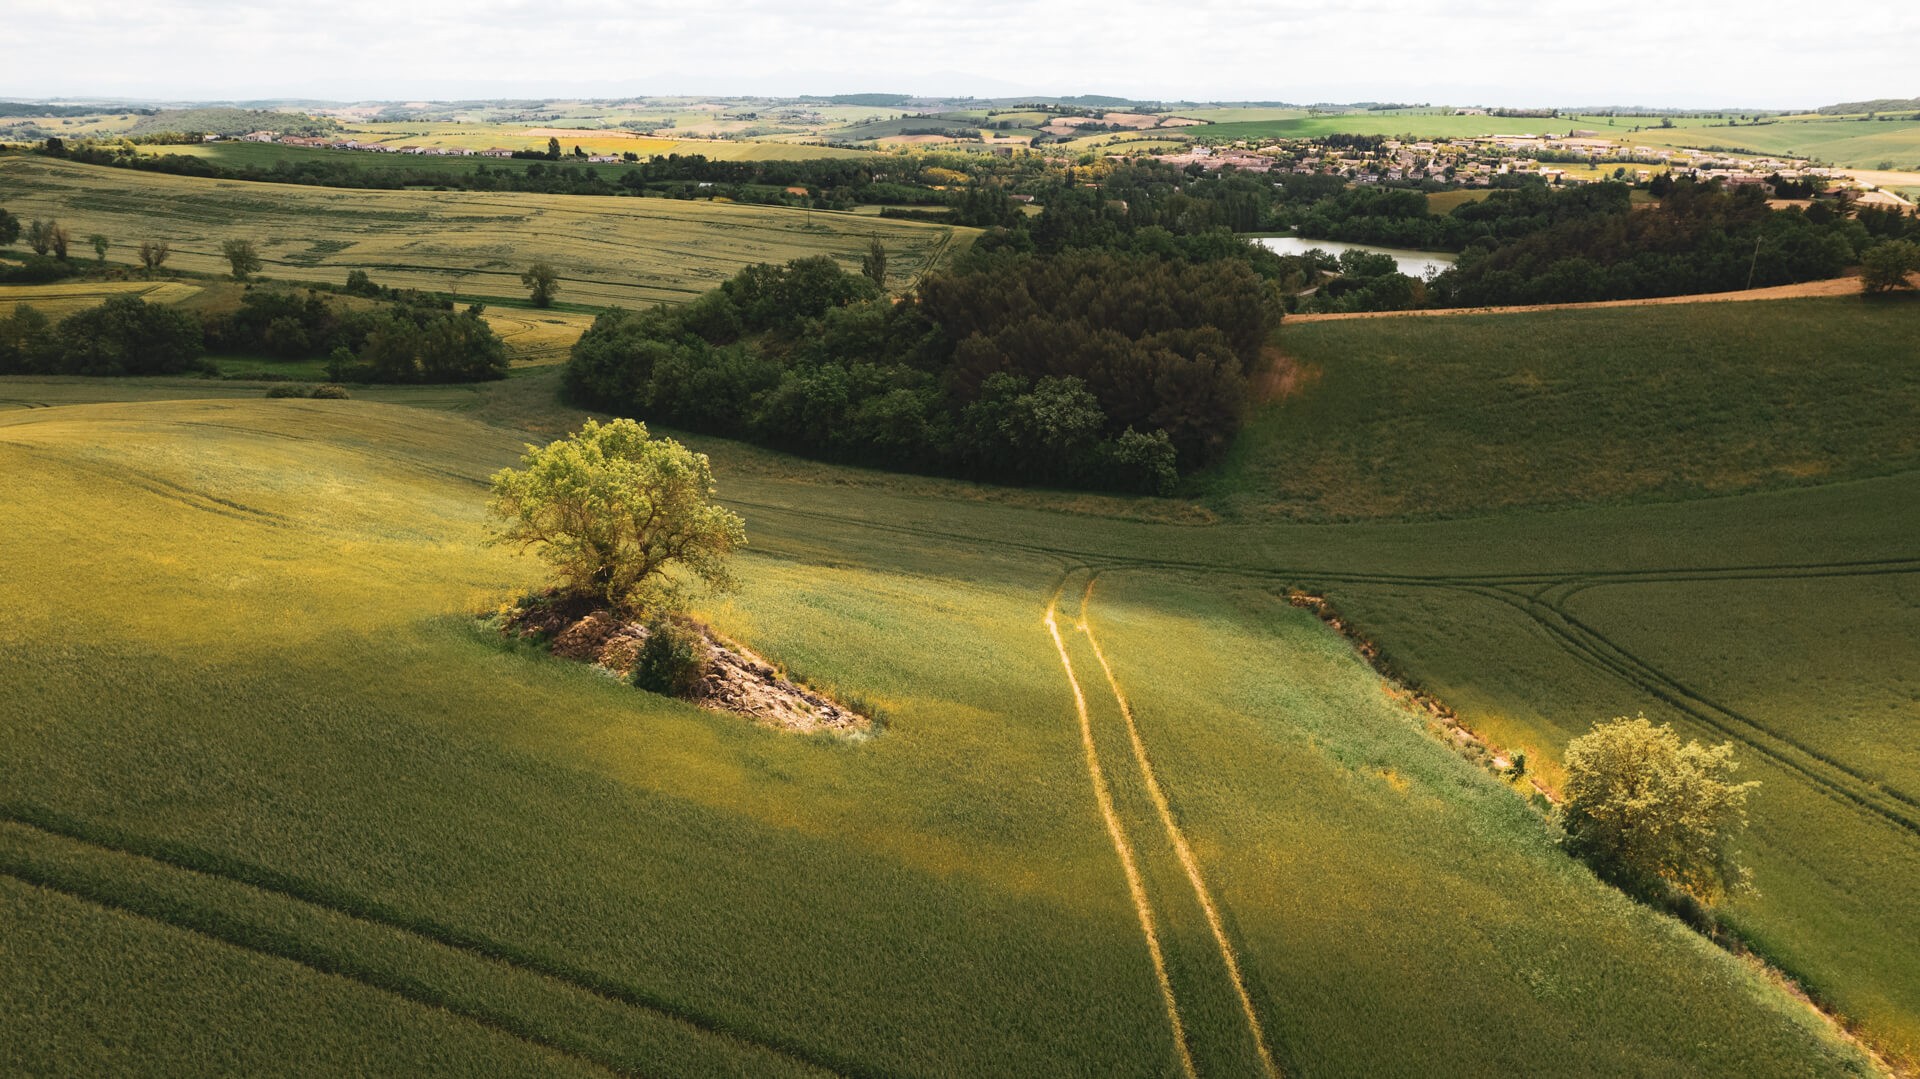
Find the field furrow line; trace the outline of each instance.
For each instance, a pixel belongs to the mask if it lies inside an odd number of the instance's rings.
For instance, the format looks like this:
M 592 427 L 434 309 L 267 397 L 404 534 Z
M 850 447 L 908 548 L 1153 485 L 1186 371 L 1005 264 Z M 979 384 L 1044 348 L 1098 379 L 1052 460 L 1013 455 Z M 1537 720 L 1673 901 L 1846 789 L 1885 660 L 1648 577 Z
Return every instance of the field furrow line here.
M 1189 1079 L 1198 1079 L 1142 876 L 1131 845 L 1124 834 L 1098 754 L 1093 735 L 1090 710 L 1060 632 L 1056 616 L 1058 600 L 1068 580 L 1064 575 L 1047 602 L 1043 621 L 1055 647 L 1074 698 L 1086 763 L 1099 811 L 1119 860 L 1151 959 L 1159 989 L 1164 1002 L 1183 1074 Z
M 1848 767 L 1705 698 L 1609 640 L 1569 619 L 1543 617 L 1537 608 L 1545 606 L 1499 589 L 1468 589 L 1472 593 L 1502 602 L 1527 616 L 1577 658 L 1650 695 L 1713 730 L 1755 750 L 1777 766 L 1808 781 L 1819 792 L 1882 821 L 1911 838 L 1920 838 L 1920 820 L 1904 809 L 1883 805 L 1882 798 L 1898 803 L 1911 803 L 1911 796 L 1860 775 Z
M 1090 575 L 1082 598 L 1078 628 L 1086 637 L 1123 716 L 1133 756 L 1161 824 L 1192 887 L 1229 976 L 1266 1075 L 1273 1079 L 1281 1075 L 1268 1047 L 1265 1035 L 1238 961 L 1237 952 L 1228 939 L 1221 916 L 1188 841 L 1172 814 L 1170 803 L 1151 764 L 1130 705 L 1093 630 L 1090 618 L 1090 604 L 1097 576 Z
M 0 820 L 90 847 L 229 882 L 402 933 L 465 954 L 501 964 L 612 1003 L 662 1016 L 694 1029 L 778 1055 L 824 1073 L 858 1079 L 881 1074 L 857 1062 L 830 1058 L 807 1046 L 699 1012 L 620 981 L 480 934 L 447 926 L 335 888 L 172 841 L 144 839 L 87 824 L 60 813 L 29 805 L 0 802 Z
M 339 978 L 403 1001 L 452 1014 L 487 1029 L 615 1075 L 636 1077 L 642 1073 L 532 1028 L 508 1014 L 461 1002 L 416 980 L 340 959 L 320 960 L 298 948 L 271 941 L 268 934 L 224 932 L 216 925 L 217 919 L 201 916 L 177 903 L 112 895 L 0 855 L 0 877 L 245 951 L 287 962 L 316 973 Z

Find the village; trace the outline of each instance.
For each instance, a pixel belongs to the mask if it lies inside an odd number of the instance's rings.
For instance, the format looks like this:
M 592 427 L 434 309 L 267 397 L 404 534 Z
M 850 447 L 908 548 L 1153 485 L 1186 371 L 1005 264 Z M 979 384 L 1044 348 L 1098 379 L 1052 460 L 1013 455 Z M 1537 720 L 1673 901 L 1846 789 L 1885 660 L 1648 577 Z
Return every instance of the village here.
M 1577 128 L 1562 136 L 1543 134 L 1496 135 L 1419 141 L 1310 138 L 1254 144 L 1243 141 L 1222 145 L 1197 144 L 1182 152 L 1151 155 L 1155 160 L 1180 167 L 1197 166 L 1208 171 L 1231 169 L 1242 172 L 1341 176 L 1357 184 L 1420 185 L 1473 188 L 1495 187 L 1523 176 L 1536 176 L 1551 184 L 1575 184 L 1605 180 L 1644 183 L 1661 173 L 1732 186 L 1764 186 L 1777 198 L 1786 198 L 1790 190 L 1847 191 L 1857 204 L 1912 209 L 1912 201 L 1854 177 L 1849 169 L 1817 167 L 1805 159 L 1737 156 L 1721 153 L 1629 145 Z

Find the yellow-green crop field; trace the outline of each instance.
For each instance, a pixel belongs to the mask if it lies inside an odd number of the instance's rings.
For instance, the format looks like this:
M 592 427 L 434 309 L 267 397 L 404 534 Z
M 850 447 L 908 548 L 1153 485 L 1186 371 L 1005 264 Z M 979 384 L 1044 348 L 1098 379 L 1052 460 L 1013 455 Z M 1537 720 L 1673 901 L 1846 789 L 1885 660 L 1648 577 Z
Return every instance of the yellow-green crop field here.
M 59 318 L 77 311 L 97 306 L 116 296 L 125 295 L 137 296 L 150 303 L 174 304 L 198 295 L 203 287 L 194 283 L 174 281 L 96 281 L 76 283 L 55 283 L 32 285 L 0 285 L 0 316 L 11 315 L 18 304 L 28 304 L 52 318 Z
M 593 322 L 593 315 L 572 312 L 546 311 L 494 307 L 484 311 L 483 318 L 507 346 L 515 366 L 547 366 L 565 362 L 573 345 Z
M 1688 345 L 1686 379 L 1641 346 L 1597 364 L 1595 341 L 1673 333 L 1681 308 L 1318 324 L 1281 330 L 1287 350 L 1322 373 L 1256 419 L 1253 441 L 1193 503 L 1006 491 L 822 465 L 704 437 L 725 500 L 748 521 L 739 594 L 703 601 L 701 615 L 807 679 L 879 711 L 884 728 L 863 742 L 789 736 L 661 698 L 501 641 L 471 618 L 539 580 L 532 560 L 485 542 L 484 479 L 533 440 L 574 426 L 551 371 L 478 386 L 357 389 L 351 401 L 265 400 L 236 382 L 13 377 L 0 382 L 0 602 L 0 740 L 0 1072 L 193 1074 L 340 1070 L 547 1075 L 1869 1075 L 1873 1064 L 1805 1004 L 1673 919 L 1626 900 L 1567 857 L 1517 787 L 1459 756 L 1339 637 L 1285 599 L 1294 586 L 1329 593 L 1397 664 L 1552 781 L 1564 740 L 1596 720 L 1643 710 L 1697 737 L 1731 740 L 1761 787 L 1741 850 L 1761 888 L 1729 909 L 1738 928 L 1904 1067 L 1920 1055 L 1920 845 L 1899 822 L 1911 783 L 1919 477 L 1900 417 L 1913 358 L 1884 343 L 1776 393 L 1801 342 L 1760 326 L 1761 357 Z M 1826 454 L 1824 477 L 1749 467 L 1755 427 L 1786 407 L 1803 429 L 1779 460 Z M 1858 304 L 1763 305 L 1846 346 Z M 1641 485 L 1580 498 L 1585 468 L 1630 451 Z M 1752 304 L 1692 311 L 1700 342 L 1763 314 Z M 1417 447 L 1433 431 L 1480 446 L 1486 469 Z M 1308 486 L 1292 489 L 1270 459 L 1300 458 Z M 1381 461 L 1334 492 L 1347 457 Z M 1421 336 L 1420 364 L 1401 362 L 1402 334 Z M 1727 473 L 1694 471 L 1700 454 L 1728 456 Z M 1578 410 L 1603 399 L 1638 425 Z
M 1892 120 L 1808 116 L 1779 118 L 1776 122 L 1731 127 L 1701 126 L 1682 120 L 1672 129 L 1650 128 L 1628 136 L 1635 144 L 1680 149 L 1735 147 L 1772 155 L 1810 158 L 1844 167 L 1920 171 L 1920 121 L 1908 118 Z
M 533 261 L 548 260 L 561 272 L 560 300 L 569 304 L 638 306 L 691 299 L 750 264 L 829 254 L 854 269 L 871 236 L 880 238 L 903 274 L 918 275 L 944 258 L 954 243 L 969 243 L 974 232 L 949 226 L 782 208 L 681 200 L 468 192 L 374 192 L 173 177 L 20 156 L 0 156 L 0 199 L 19 217 L 56 217 L 76 235 L 103 233 L 121 247 L 151 238 L 170 242 L 170 268 L 217 273 L 227 270 L 219 245 L 234 237 L 254 241 L 270 278 L 343 283 L 349 270 L 363 269 L 382 285 L 497 297 L 523 296 L 519 275 Z
M 564 120 L 548 125 L 481 123 L 357 123 L 347 125 L 342 137 L 394 145 L 473 150 L 500 148 L 517 150 L 546 149 L 549 137 L 559 137 L 568 153 L 577 145 L 590 153 L 635 153 L 643 157 L 672 154 L 698 154 L 716 160 L 776 160 L 863 156 L 867 151 L 800 143 L 734 138 L 670 138 L 627 132 L 570 128 Z

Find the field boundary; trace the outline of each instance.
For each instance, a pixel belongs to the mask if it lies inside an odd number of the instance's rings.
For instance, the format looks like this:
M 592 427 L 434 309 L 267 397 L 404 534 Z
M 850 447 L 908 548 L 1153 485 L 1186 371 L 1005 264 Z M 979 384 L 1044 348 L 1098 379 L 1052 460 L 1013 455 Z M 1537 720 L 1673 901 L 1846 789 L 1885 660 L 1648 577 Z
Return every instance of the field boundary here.
M 1392 311 L 1347 312 L 1291 314 L 1284 319 L 1284 324 L 1296 324 L 1379 318 L 1436 317 L 1527 313 L 1545 311 L 1583 310 L 1629 307 L 1830 297 L 1860 295 L 1861 289 L 1857 275 L 1747 290 L 1636 299 L 1484 307 L 1434 308 Z

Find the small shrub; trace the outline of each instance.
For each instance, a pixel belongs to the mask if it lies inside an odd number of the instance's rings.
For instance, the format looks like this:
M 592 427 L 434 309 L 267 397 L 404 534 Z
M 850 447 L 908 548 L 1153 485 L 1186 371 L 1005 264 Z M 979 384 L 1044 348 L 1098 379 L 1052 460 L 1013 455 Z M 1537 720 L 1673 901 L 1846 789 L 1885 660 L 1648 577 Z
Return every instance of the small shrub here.
M 690 698 L 698 689 L 708 670 L 708 648 L 703 634 L 686 623 L 670 619 L 656 619 L 648 624 L 648 635 L 640 650 L 631 678 L 632 684 L 638 688 L 680 698 Z
M 268 389 L 264 395 L 268 398 L 304 398 L 309 396 L 309 392 L 306 387 L 295 385 L 277 385 Z
M 331 400 L 348 399 L 350 395 L 349 391 L 343 386 L 331 384 L 325 384 L 314 388 L 310 396 L 315 399 L 327 399 Z

